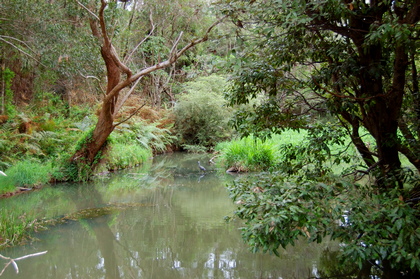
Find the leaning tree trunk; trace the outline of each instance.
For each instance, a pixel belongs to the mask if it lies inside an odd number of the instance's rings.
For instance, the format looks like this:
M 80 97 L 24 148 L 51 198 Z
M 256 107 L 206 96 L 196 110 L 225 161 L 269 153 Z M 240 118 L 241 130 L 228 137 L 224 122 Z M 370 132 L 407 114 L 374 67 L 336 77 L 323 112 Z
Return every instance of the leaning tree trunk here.
M 114 119 L 116 104 L 117 103 L 119 94 L 122 88 L 117 88 L 121 79 L 121 71 L 113 56 L 113 47 L 110 41 L 104 38 L 104 44 L 101 48 L 101 54 L 106 66 L 107 72 L 107 87 L 106 94 L 103 100 L 102 107 L 99 114 L 97 123 L 91 135 L 86 138 L 79 150 L 78 149 L 70 160 L 81 168 L 82 164 L 92 170 L 99 161 L 98 154 L 101 155 L 101 152 L 104 147 L 108 137 L 114 129 Z M 92 32 L 97 38 L 100 34 L 94 24 L 91 22 Z M 100 17 L 101 26 L 104 19 Z
M 147 75 L 154 71 L 168 67 L 172 65 L 188 50 L 198 44 L 208 40 L 208 35 L 212 29 L 224 19 L 223 17 L 211 25 L 206 31 L 203 37 L 189 42 L 186 46 L 179 50 L 177 48 L 181 38 L 182 32 L 173 44 L 167 60 L 145 68 L 134 74 L 125 63 L 120 60 L 117 53 L 108 36 L 104 16 L 104 12 L 108 2 L 101 0 L 101 5 L 98 16 L 81 4 L 79 4 L 91 14 L 95 18 L 89 21 L 92 33 L 95 37 L 102 41 L 101 54 L 106 66 L 107 72 L 107 88 L 105 96 L 103 100 L 97 123 L 92 133 L 88 135 L 82 142 L 70 160 L 71 164 L 75 165 L 79 172 L 77 180 L 83 179 L 85 180 L 99 162 L 102 152 L 105 147 L 108 136 L 112 133 L 116 126 L 123 122 L 114 123 L 116 114 L 133 90 L 135 86 L 124 96 L 123 96 L 117 107 L 117 103 L 121 90 L 140 80 L 143 76 Z M 141 41 L 128 57 L 130 57 L 141 44 L 151 35 L 151 33 Z M 126 120 L 132 116 L 131 114 Z

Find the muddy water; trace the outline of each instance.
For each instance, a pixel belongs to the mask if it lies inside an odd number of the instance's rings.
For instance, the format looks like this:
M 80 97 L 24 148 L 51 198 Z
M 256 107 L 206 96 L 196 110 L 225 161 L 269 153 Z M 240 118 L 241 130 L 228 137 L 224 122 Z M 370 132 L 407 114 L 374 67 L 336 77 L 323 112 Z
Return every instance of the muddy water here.
M 289 249 L 280 251 L 281 256 L 252 254 L 242 240 L 239 231 L 240 223 L 225 223 L 224 217 L 232 214 L 235 207 L 229 198 L 224 185 L 235 177 L 215 171 L 213 166 L 208 165 L 208 157 L 188 154 L 174 154 L 156 157 L 151 163 L 139 168 L 115 174 L 104 174 L 91 184 L 53 186 L 29 195 L 23 195 L 12 199 L 1 206 L 30 207 L 26 210 L 36 210 L 42 214 L 64 218 L 65 223 L 53 227 L 36 235 L 37 240 L 20 247 L 3 250 L 0 253 L 14 258 L 33 253 L 49 251 L 44 255 L 18 261 L 19 274 L 10 266 L 1 278 L 169 278 L 308 278 L 318 276 L 325 260 L 325 249 L 333 244 L 308 244 L 304 241 Z M 200 171 L 197 164 L 198 159 L 209 170 L 205 173 Z

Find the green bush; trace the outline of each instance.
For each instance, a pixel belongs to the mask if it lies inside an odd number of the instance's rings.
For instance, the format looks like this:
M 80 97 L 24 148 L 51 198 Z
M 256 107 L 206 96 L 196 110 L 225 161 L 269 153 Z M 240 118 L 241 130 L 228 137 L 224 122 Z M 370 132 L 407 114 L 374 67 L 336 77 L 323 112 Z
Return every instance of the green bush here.
M 226 103 L 223 97 L 223 92 L 226 82 L 222 76 L 212 75 L 211 76 L 198 78 L 195 81 L 186 83 L 185 88 L 185 93 L 179 97 L 179 101 L 175 107 L 175 130 L 179 141 L 179 145 L 199 145 L 209 147 L 215 146 L 217 143 L 230 137 L 231 131 L 228 125 L 228 121 L 233 111 L 225 106 Z
M 234 214 L 244 221 L 245 225 L 242 231 L 242 236 L 254 252 L 260 251 L 278 253 L 281 249 L 293 244 L 305 237 L 310 242 L 320 242 L 324 239 L 333 239 L 340 243 L 341 249 L 337 255 L 338 260 L 351 265 L 356 264 L 361 270 L 364 265 L 375 262 L 408 272 L 417 274 L 420 269 L 420 251 L 418 247 L 420 236 L 418 209 L 408 202 L 403 201 L 404 190 L 397 187 L 391 188 L 389 192 L 373 194 L 374 188 L 368 185 L 355 184 L 351 181 L 335 176 L 324 177 L 323 181 L 313 181 L 307 180 L 302 183 L 301 179 L 282 172 L 274 172 L 249 175 L 236 180 L 227 186 L 231 197 L 238 207 Z M 407 178 L 413 179 L 418 186 L 419 177 L 409 172 L 402 174 Z M 396 276 L 382 278 L 403 278 Z M 404 278 L 419 278 L 414 276 L 409 276 Z
M 4 95 L 3 98 L 4 111 L 0 111 L 0 114 L 5 114 L 10 116 L 14 116 L 16 113 L 16 108 L 14 104 L 13 103 L 13 92 L 11 89 L 12 85 L 12 81 L 15 75 L 15 73 L 11 70 L 8 68 L 6 68 L 1 71 L 0 72 L 0 77 L 2 78 L 3 84 L 3 91 Z M 3 109 L 3 107 L 0 107 L 0 109 Z
M 189 153 L 207 153 L 207 148 L 205 146 L 197 145 L 193 145 L 183 144 L 181 147 Z

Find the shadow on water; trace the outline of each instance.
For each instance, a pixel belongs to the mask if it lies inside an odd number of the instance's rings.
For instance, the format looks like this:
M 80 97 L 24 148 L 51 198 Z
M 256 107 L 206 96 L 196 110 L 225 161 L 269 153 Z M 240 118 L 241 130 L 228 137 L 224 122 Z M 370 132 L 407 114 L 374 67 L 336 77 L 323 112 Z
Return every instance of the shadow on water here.
M 320 259 L 328 251 L 334 252 L 337 247 L 336 243 L 308 244 L 304 240 L 296 246 L 280 252 L 280 257 L 250 253 L 240 236 L 239 224 L 224 222 L 224 216 L 233 214 L 234 207 L 224 186 L 226 182 L 235 178 L 222 172 L 217 172 L 204 155 L 172 154 L 156 157 L 152 163 L 139 168 L 101 176 L 90 184 L 58 185 L 33 193 L 2 201 L 1 207 L 11 207 L 17 210 L 35 210 L 41 216 L 61 218 L 64 222 L 36 235 L 37 240 L 24 246 L 5 249 L 1 253 L 10 257 L 15 257 L 47 250 L 45 255 L 19 261 L 20 274 L 16 274 L 12 268 L 8 268 L 2 278 L 198 278 L 313 278 L 319 275 Z M 197 166 L 198 159 L 208 171 L 204 173 Z

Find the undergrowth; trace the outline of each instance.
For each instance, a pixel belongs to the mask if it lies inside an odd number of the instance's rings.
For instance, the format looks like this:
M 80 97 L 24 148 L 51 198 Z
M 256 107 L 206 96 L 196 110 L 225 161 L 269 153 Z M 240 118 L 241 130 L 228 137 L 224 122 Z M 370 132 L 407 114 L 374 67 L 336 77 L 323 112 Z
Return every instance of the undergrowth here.
M 137 144 L 132 144 L 116 143 L 112 144 L 110 152 L 108 154 L 106 162 L 106 169 L 111 170 L 122 169 L 137 166 L 143 163 L 151 157 L 152 157 L 152 153 L 150 149 L 147 149 Z

